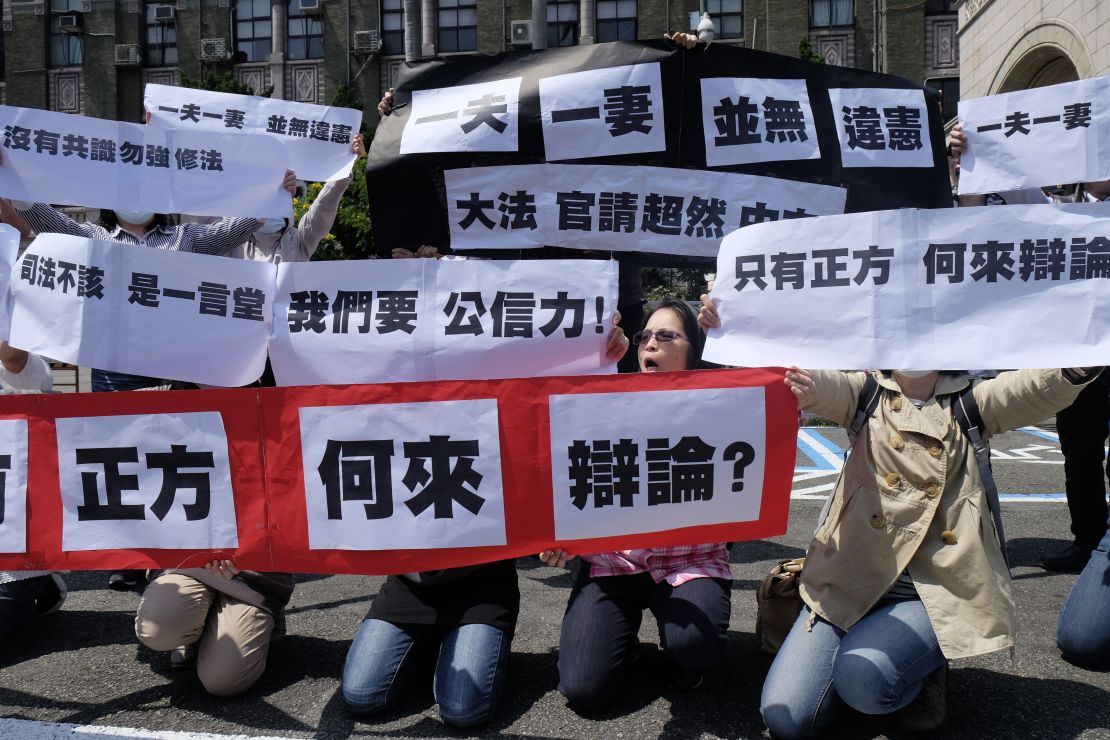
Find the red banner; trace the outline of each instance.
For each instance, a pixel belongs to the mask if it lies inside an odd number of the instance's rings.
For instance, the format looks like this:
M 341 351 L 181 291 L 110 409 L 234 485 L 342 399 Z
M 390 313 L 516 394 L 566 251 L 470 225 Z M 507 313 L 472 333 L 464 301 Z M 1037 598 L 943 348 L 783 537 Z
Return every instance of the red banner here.
M 640 547 L 757 539 L 785 533 L 796 450 L 797 407 L 778 370 L 724 370 L 657 374 L 286 388 L 7 396 L 0 398 L 0 419 L 27 419 L 27 520 L 0 522 L 0 527 L 26 525 L 26 553 L 0 555 L 0 568 L 69 570 L 198 566 L 214 558 L 232 558 L 242 568 L 264 571 L 383 574 L 452 567 L 532 554 L 556 545 L 576 554 Z M 332 413 L 386 412 L 389 422 L 414 428 L 387 439 L 393 458 L 345 457 L 341 496 L 328 493 L 328 515 L 315 515 L 321 525 L 376 533 L 356 550 L 311 546 L 312 511 L 321 511 L 327 458 L 302 459 L 302 441 L 308 417 Z M 218 413 L 226 438 L 237 547 L 118 547 L 129 535 L 89 541 L 87 532 L 112 532 L 118 512 L 170 542 L 186 527 L 207 527 L 203 517 L 217 510 L 221 490 L 211 490 L 211 509 L 195 471 L 214 467 L 210 451 L 198 453 L 192 436 L 182 444 L 155 414 L 190 419 L 198 412 Z M 150 437 L 174 440 L 143 455 L 136 452 L 115 467 L 94 468 L 71 459 L 59 460 L 63 426 L 83 417 L 127 423 L 150 415 Z M 468 414 L 476 401 L 497 412 L 474 426 L 496 419 L 501 490 L 495 490 L 496 470 L 483 466 L 477 440 L 457 443 L 472 446 L 474 465 L 459 452 L 449 476 L 439 475 L 426 450 L 428 443 L 451 436 L 414 423 L 439 416 L 445 402 L 464 402 L 454 408 Z M 556 492 L 553 481 L 551 404 L 581 402 L 586 394 L 600 412 L 584 440 L 573 440 L 571 451 L 592 444 L 593 456 L 561 458 L 566 446 L 560 444 L 555 474 L 572 476 L 574 483 Z M 167 481 L 169 449 L 189 461 L 172 487 L 164 481 L 155 504 L 135 472 L 158 468 Z M 499 544 L 439 548 L 437 532 L 461 533 L 468 543 L 489 540 L 490 534 L 466 535 L 480 510 L 496 531 L 503 515 L 503 534 L 491 535 Z M 744 439 L 728 431 L 706 442 L 696 436 L 705 427 L 738 414 L 758 427 Z M 610 437 L 625 449 L 646 450 L 646 466 L 618 458 L 612 467 L 596 467 L 598 451 L 608 451 Z M 655 428 L 645 430 L 652 439 L 632 438 L 628 418 L 653 418 L 653 423 L 678 427 L 664 440 Z M 429 491 L 449 478 L 460 498 L 432 502 Z M 392 542 L 410 536 L 411 546 L 376 549 L 385 531 Z M 702 521 L 695 526 L 658 527 L 658 511 L 677 522 Z M 741 408 L 719 406 L 738 392 L 752 403 Z M 115 484 L 115 504 L 90 500 Z M 403 456 L 400 466 L 383 492 L 389 461 Z M 560 525 L 588 534 L 561 540 L 555 534 Z M 346 436 L 328 446 L 373 444 Z M 745 502 L 745 513 L 717 515 L 735 510 L 732 500 Z M 361 437 L 383 436 L 377 424 Z M 91 505 L 93 522 L 78 520 Z M 67 485 L 85 499 L 62 495 Z M 698 465 L 710 480 L 690 474 Z M 700 418 L 697 429 L 681 418 Z M 83 537 L 80 549 L 64 545 Z M 201 464 L 189 455 L 209 455 Z

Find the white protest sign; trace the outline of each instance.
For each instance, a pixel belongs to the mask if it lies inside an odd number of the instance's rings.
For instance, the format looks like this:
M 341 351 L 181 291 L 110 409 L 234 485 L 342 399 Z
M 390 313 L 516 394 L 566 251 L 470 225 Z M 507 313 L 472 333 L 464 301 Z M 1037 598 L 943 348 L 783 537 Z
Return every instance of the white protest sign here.
M 278 268 L 274 325 L 269 354 L 278 385 L 338 384 L 610 373 L 616 369 L 602 357 L 617 298 L 617 262 L 589 260 L 415 260 L 282 263 Z
M 1104 365 L 1110 358 L 1110 203 L 886 211 L 762 225 L 730 235 L 722 245 L 713 295 L 723 326 L 709 332 L 703 357 L 710 362 L 744 366 L 790 366 L 845 369 L 858 368 L 962 369 L 971 367 L 1032 368 Z
M 605 364 L 603 356 L 606 339 L 616 307 L 618 283 L 618 263 L 612 260 L 538 260 L 534 261 L 468 260 L 441 262 L 436 271 L 434 302 L 431 307 L 435 322 L 434 367 L 435 379 L 472 379 L 616 373 L 616 364 Z
M 744 174 L 641 166 L 571 165 L 536 164 L 501 167 L 476 167 L 444 171 L 452 249 L 524 249 L 547 245 L 582 249 L 645 252 L 694 256 L 715 256 L 723 236 L 741 227 L 766 221 L 843 213 L 846 195 L 844 188 Z
M 145 376 L 225 386 L 240 386 L 257 380 L 264 368 L 272 315 L 274 267 L 267 263 L 130 246 L 58 234 L 43 234 L 36 238 L 10 272 L 13 299 L 11 343 L 23 349 L 76 365 Z
M 959 117 L 967 142 L 967 151 L 961 156 L 959 188 L 960 194 L 980 194 L 1067 183 L 1110 180 L 1110 77 L 1099 77 L 1044 87 L 959 101 Z
M 843 167 L 933 167 L 933 150 L 929 134 L 928 113 L 923 90 L 879 88 L 829 88 L 829 96 L 833 114 L 838 123 L 837 129 L 841 147 L 841 159 Z
M 0 420 L 0 553 L 22 553 L 26 551 L 27 528 L 28 429 L 27 421 L 22 419 Z
M 679 527 L 753 521 L 760 516 L 766 448 L 766 418 L 763 388 L 714 389 L 602 394 L 552 395 L 550 402 L 552 475 L 556 539 L 571 540 L 663 531 Z M 708 408 L 727 409 L 727 413 L 706 417 Z
M 659 62 L 581 71 L 538 79 L 539 93 L 546 159 L 552 161 L 663 151 L 666 147 L 661 76 Z
M 62 550 L 69 551 L 146 548 L 173 549 L 234 548 L 239 544 L 226 436 L 221 415 L 215 411 L 190 413 L 60 418 L 56 420 L 60 490 L 62 501 Z
M 518 108 L 522 78 L 517 77 L 507 79 L 428 90 L 414 90 L 401 138 L 400 154 L 455 151 L 492 151 L 515 152 L 518 148 L 519 113 Z
M 300 408 L 301 440 L 310 549 L 379 550 L 490 546 L 506 544 L 505 518 L 496 399 Z
M 360 260 L 301 263 L 283 262 L 277 267 L 275 318 L 269 350 L 274 376 L 279 385 L 337 384 L 432 380 L 430 355 L 434 338 L 432 321 L 427 316 L 425 298 L 426 272 L 436 268 L 437 260 L 413 259 L 405 260 Z
M 816 127 L 805 80 L 715 77 L 701 79 L 702 116 L 707 166 L 711 167 L 758 162 L 821 158 Z
M 16 200 L 114 209 L 215 216 L 284 217 L 292 214 L 291 198 L 281 186 L 288 161 L 284 146 L 268 137 L 163 128 L 11 106 L 0 106 L 3 151 L 0 166 L 0 196 Z
M 185 130 L 206 130 L 231 134 L 239 132 L 264 135 L 282 144 L 288 152 L 288 165 L 302 180 L 329 181 L 347 177 L 356 158 L 352 150 L 352 144 L 361 127 L 363 113 L 357 110 L 289 101 L 280 99 L 217 92 L 174 86 L 146 84 L 144 104 L 153 126 Z

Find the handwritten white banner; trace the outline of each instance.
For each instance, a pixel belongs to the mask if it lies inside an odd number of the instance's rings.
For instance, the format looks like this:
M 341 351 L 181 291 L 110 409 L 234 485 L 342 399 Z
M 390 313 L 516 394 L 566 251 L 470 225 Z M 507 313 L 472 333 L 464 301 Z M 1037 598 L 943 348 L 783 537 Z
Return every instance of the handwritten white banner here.
M 529 261 L 413 259 L 280 264 L 278 268 L 274 328 L 269 352 L 278 385 L 334 384 L 612 373 L 616 368 L 603 362 L 604 347 L 615 308 L 617 292 L 617 263 L 598 260 L 543 260 Z
M 243 132 L 264 135 L 281 143 L 288 152 L 289 166 L 302 180 L 327 181 L 348 177 L 355 159 L 351 146 L 362 124 L 362 111 L 268 98 L 153 84 L 146 84 L 144 104 L 154 127 L 187 130 L 204 130 L 231 133 Z
M 75 365 L 147 376 L 225 386 L 239 386 L 255 381 L 264 370 L 272 313 L 274 266 L 266 263 L 189 253 L 140 248 L 59 234 L 43 234 L 36 238 L 11 270 L 12 297 L 11 345 Z
M 968 141 L 967 151 L 961 158 L 959 193 L 980 194 L 1067 183 L 1110 180 L 1110 77 L 1099 77 L 1045 87 L 960 101 L 959 118 Z
M 711 362 L 743 366 L 798 366 L 816 368 L 894 369 L 1032 368 L 1104 365 L 1110 358 L 1110 204 L 1070 204 L 873 212 L 759 225 L 727 236 L 719 254 L 717 279 L 712 295 L 721 315 L 722 329 L 709 331 L 704 357 Z
M 284 147 L 266 137 L 168 129 L 18 107 L 0 106 L 0 127 L 3 151 L 0 166 L 0 196 L 17 200 L 117 209 L 216 216 L 284 217 L 292 214 L 291 200 L 282 185 L 287 159 Z

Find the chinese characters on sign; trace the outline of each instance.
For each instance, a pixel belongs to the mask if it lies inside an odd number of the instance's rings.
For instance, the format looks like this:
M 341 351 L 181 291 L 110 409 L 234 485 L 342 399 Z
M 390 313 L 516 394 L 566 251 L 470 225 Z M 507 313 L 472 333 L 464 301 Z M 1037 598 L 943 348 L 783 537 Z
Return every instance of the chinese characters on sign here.
M 841 147 L 841 159 L 844 167 L 932 167 L 934 163 L 932 146 L 928 133 L 928 112 L 923 91 L 885 88 L 831 88 L 828 93 L 834 115 L 839 119 L 837 129 Z
M 782 80 L 722 77 L 701 79 L 702 118 L 706 151 L 706 164 L 711 167 L 767 161 L 820 158 L 816 126 L 805 80 Z

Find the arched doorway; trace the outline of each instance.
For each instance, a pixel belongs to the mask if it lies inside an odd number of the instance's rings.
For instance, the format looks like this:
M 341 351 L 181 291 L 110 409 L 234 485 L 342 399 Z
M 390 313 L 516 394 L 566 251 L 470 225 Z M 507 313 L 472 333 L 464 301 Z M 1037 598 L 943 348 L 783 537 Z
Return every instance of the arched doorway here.
M 990 95 L 1072 81 L 1092 76 L 1092 60 L 1086 44 L 1080 34 L 1068 24 L 1056 19 L 1045 21 L 1030 29 L 1012 46 L 999 66 L 990 87 Z
M 1079 80 L 1079 76 L 1075 63 L 1063 50 L 1052 46 L 1041 46 L 1033 49 L 1020 58 L 1003 80 L 997 92 L 1001 93 L 1040 87 Z

